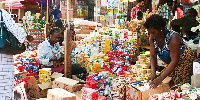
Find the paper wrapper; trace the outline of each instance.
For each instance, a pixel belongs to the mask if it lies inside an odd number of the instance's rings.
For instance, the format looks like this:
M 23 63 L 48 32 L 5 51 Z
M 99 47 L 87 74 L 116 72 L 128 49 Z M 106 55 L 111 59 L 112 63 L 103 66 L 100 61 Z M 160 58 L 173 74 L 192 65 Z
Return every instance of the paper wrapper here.
M 82 100 L 98 100 L 98 91 L 90 88 L 85 88 L 84 86 L 82 90 L 82 94 L 81 97 L 82 95 Z

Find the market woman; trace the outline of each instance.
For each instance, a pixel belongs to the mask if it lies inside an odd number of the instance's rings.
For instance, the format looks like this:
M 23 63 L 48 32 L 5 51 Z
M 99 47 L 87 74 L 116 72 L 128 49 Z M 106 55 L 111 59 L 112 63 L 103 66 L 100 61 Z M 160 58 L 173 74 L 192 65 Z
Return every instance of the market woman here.
M 158 15 L 151 15 L 146 21 L 144 25 L 147 29 L 149 34 L 150 34 L 150 50 L 151 68 L 152 74 L 149 79 L 150 81 L 151 79 L 150 86 L 150 87 L 154 88 L 156 87 L 168 76 L 172 77 L 172 79 L 170 83 L 170 86 L 176 85 L 177 84 L 190 83 L 192 72 L 192 65 L 193 61 L 195 58 L 195 54 L 190 48 L 185 45 L 182 39 L 178 33 L 172 30 L 166 29 L 166 23 L 162 17 Z M 156 70 L 155 70 L 157 63 L 157 54 L 161 60 L 166 63 L 166 67 L 163 70 L 159 76 L 156 76 Z
M 51 12 L 54 16 L 54 18 L 50 24 L 50 27 L 57 27 L 61 29 L 62 31 L 64 28 L 64 27 L 61 20 L 62 16 L 62 14 L 60 10 L 58 9 L 56 9 Z
M 53 28 L 49 33 L 49 34 L 46 40 L 40 44 L 39 43 L 37 55 L 39 59 L 39 63 L 46 66 L 47 67 L 48 67 L 52 68 L 52 72 L 58 72 L 63 73 L 64 71 L 64 66 L 55 66 L 54 63 L 55 61 L 59 61 L 63 60 L 63 57 L 61 57 L 61 52 L 59 43 L 61 32 L 62 31 L 58 28 Z
M 51 12 L 54 16 L 54 19 L 52 20 L 50 24 L 50 28 L 52 28 L 57 27 L 61 29 L 62 31 L 61 37 L 59 41 L 60 45 L 62 45 L 62 43 L 64 40 L 64 26 L 61 20 L 62 16 L 62 14 L 60 10 L 59 9 L 55 9 Z

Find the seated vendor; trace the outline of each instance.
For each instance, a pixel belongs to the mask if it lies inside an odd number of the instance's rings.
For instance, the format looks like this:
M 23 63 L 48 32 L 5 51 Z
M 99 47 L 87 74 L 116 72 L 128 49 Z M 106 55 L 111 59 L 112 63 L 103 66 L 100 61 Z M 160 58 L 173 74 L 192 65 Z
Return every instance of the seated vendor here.
M 63 60 L 63 57 L 61 57 L 61 51 L 59 43 L 61 32 L 62 31 L 58 28 L 52 28 L 52 29 L 49 33 L 49 35 L 48 35 L 46 40 L 39 44 L 38 49 L 37 55 L 39 59 L 39 63 L 43 65 L 48 68 L 52 68 L 52 73 L 55 72 L 63 73 L 64 71 L 64 66 L 55 66 L 55 61 L 59 61 Z

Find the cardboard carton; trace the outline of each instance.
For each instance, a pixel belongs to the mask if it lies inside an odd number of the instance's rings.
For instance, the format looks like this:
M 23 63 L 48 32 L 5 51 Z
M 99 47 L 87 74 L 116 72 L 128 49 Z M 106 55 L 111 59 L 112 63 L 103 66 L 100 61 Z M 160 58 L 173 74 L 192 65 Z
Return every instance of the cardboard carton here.
M 47 95 L 47 100 L 76 100 L 76 95 L 65 90 L 60 88 L 56 88 L 52 89 L 49 89 Z
M 21 72 L 19 71 L 15 68 L 14 77 L 17 78 L 22 79 L 26 77 L 27 77 L 27 71 L 25 70 Z
M 165 84 L 163 83 L 161 84 L 156 88 L 155 89 L 151 89 L 143 91 L 139 91 L 138 89 L 134 88 L 133 87 L 128 85 L 129 86 L 126 86 L 127 89 L 126 94 L 126 98 L 130 100 L 148 100 L 150 96 L 151 95 L 164 93 L 162 92 L 169 92 L 170 88 L 168 84 Z
M 192 75 L 191 78 L 191 83 L 192 87 L 200 88 L 200 74 L 194 74 L 196 75 Z
M 66 90 L 70 92 L 73 92 L 81 90 L 83 86 L 82 84 L 77 84 L 80 82 L 78 81 L 64 77 L 60 77 L 56 79 L 53 81 L 52 89 L 53 88 L 61 88 Z
M 35 78 L 36 77 L 32 77 L 32 75 L 29 80 L 25 83 L 27 83 L 27 88 L 28 90 L 27 91 L 28 97 L 33 98 L 43 98 L 47 97 L 47 90 L 52 87 L 52 82 L 42 83 L 44 84 L 38 84 L 38 83 Z
M 193 75 L 198 74 L 200 74 L 200 59 L 195 59 L 197 60 L 193 61 Z

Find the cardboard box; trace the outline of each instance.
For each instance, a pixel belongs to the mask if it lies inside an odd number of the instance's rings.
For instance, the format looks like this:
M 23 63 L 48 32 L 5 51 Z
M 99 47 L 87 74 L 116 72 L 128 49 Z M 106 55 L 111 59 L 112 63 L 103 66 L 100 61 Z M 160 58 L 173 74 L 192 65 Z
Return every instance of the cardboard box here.
M 161 84 L 157 87 L 158 88 L 146 90 L 144 91 L 140 91 L 130 86 L 127 87 L 126 85 L 127 90 L 126 88 L 127 91 L 126 92 L 126 99 L 131 100 L 148 100 L 150 96 L 151 95 L 156 94 L 160 94 L 164 92 L 169 92 L 170 90 L 170 88 L 168 84 L 165 84 L 163 83 Z
M 28 97 L 33 98 L 43 98 L 47 97 L 47 90 L 52 87 L 52 82 L 42 83 L 44 84 L 38 84 L 38 83 L 35 78 L 36 77 L 32 77 L 32 75 L 29 80 L 26 82 L 27 86 L 28 91 L 27 89 L 27 91 Z
M 47 95 L 47 100 L 76 100 L 76 95 L 65 90 L 60 88 L 56 88 L 52 89 L 49 89 Z
M 193 75 L 198 74 L 200 74 L 200 59 L 196 59 L 193 63 Z
M 87 29 L 81 29 L 77 31 L 76 32 L 76 33 L 81 34 L 91 34 L 89 33 L 95 30 Z
M 78 81 L 64 77 L 60 77 L 56 79 L 53 81 L 52 89 L 53 88 L 61 88 L 66 90 L 70 92 L 80 91 L 82 89 L 83 85 L 84 84 L 77 84 L 80 82 Z
M 80 29 L 85 30 L 83 29 L 91 30 L 95 30 L 95 26 L 91 26 L 83 25 L 79 25 Z M 97 20 L 101 21 L 100 20 L 100 15 L 99 18 Z
M 15 67 L 14 77 L 17 78 L 22 79 L 26 77 L 27 77 L 27 71 L 25 69 L 23 72 L 19 72 Z
M 200 88 L 200 74 L 194 74 L 196 75 L 192 75 L 191 78 L 191 83 L 192 87 Z

